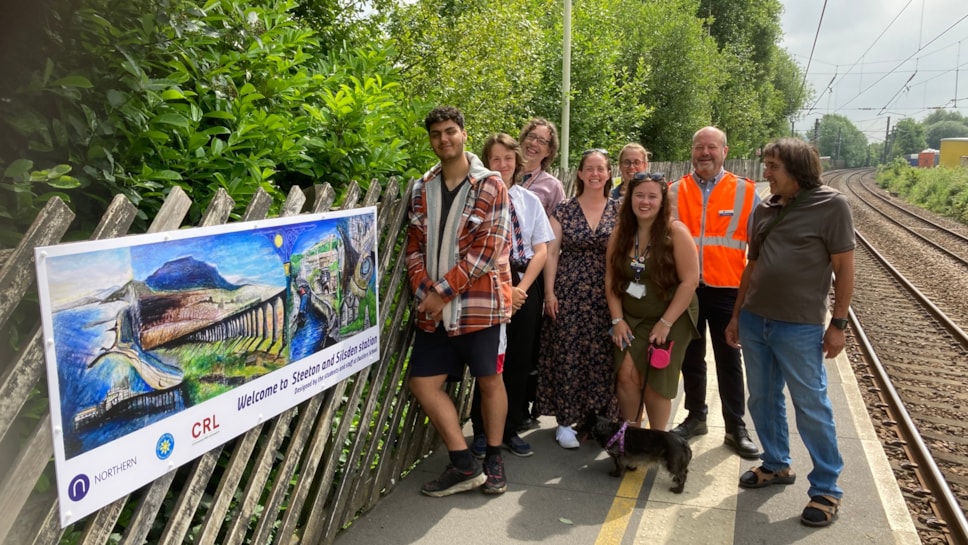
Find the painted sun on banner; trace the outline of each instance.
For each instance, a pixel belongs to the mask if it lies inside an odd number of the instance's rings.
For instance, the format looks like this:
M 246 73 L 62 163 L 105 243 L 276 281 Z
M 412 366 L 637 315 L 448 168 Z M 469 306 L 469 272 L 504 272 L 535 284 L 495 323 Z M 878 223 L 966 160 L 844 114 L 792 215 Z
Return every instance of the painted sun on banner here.
M 378 360 L 379 344 L 375 208 L 348 211 L 40 248 L 35 250 L 43 321 L 62 526 L 67 525 L 312 396 Z

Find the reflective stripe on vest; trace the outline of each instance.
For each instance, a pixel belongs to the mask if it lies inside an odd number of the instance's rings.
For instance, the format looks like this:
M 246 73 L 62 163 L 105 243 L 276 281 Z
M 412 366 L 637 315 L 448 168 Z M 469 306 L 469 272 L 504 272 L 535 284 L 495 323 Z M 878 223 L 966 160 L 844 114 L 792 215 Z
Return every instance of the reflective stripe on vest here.
M 748 219 L 753 207 L 755 187 L 752 183 L 727 172 L 710 193 L 709 200 L 704 206 L 702 189 L 689 173 L 671 186 L 669 194 L 674 216 L 685 223 L 693 237 L 700 255 L 701 279 L 703 284 L 715 287 L 738 287 L 746 261 Z

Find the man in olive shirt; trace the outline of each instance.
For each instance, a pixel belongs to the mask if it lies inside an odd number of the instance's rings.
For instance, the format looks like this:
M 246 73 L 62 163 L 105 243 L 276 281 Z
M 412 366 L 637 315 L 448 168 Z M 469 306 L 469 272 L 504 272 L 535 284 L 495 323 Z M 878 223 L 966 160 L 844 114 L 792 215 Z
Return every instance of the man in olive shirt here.
M 727 342 L 743 350 L 749 394 L 749 411 L 763 449 L 762 464 L 741 475 L 739 487 L 758 488 L 773 484 L 792 484 L 797 476 L 792 469 L 784 385 L 788 388 L 796 413 L 797 429 L 814 465 L 808 476 L 810 500 L 799 519 L 807 526 L 828 526 L 836 516 L 844 491 L 836 484 L 844 464 L 839 452 L 832 407 L 828 396 L 824 357 L 833 358 L 844 349 L 848 310 L 853 290 L 855 240 L 851 215 L 846 196 L 821 183 L 821 161 L 815 148 L 798 138 L 783 138 L 767 145 L 764 150 L 765 174 L 773 195 L 754 210 L 747 266 L 744 270 L 732 319 L 726 329 Z M 834 292 L 830 323 L 826 326 L 827 298 L 832 283 Z

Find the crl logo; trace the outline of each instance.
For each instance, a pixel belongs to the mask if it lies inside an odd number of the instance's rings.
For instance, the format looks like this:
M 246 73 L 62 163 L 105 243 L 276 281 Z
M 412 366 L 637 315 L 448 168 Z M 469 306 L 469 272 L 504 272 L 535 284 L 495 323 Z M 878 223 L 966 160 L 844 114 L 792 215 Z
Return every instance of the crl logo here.
M 90 487 L 90 481 L 87 475 L 83 474 L 79 474 L 71 480 L 68 489 L 68 496 L 71 500 L 76 502 L 81 500 L 88 494 Z

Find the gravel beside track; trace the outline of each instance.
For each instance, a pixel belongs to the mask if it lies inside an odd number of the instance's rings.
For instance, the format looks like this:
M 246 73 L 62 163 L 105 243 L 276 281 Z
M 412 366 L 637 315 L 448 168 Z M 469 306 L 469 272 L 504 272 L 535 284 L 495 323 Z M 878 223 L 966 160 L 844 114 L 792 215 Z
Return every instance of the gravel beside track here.
M 968 349 L 959 336 L 946 330 L 873 256 L 858 239 L 852 308 L 885 368 L 912 419 L 964 512 L 968 504 L 968 380 Z M 958 327 L 968 331 L 968 237 L 968 227 L 902 202 L 879 189 L 873 181 L 873 170 L 834 171 L 826 176 L 827 183 L 845 193 L 850 200 L 857 232 L 880 254 Z M 886 412 L 886 407 L 872 379 L 871 369 L 851 334 L 847 349 L 873 422 L 886 451 L 923 544 L 949 544 L 950 538 L 934 506 L 937 494 L 927 489 L 897 432 L 898 424 Z M 909 215 L 907 210 L 938 224 L 932 225 Z M 932 248 L 925 238 L 943 246 L 945 250 Z M 939 226 L 950 228 L 962 237 L 946 233 Z M 898 209 L 876 195 L 898 204 Z

